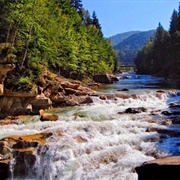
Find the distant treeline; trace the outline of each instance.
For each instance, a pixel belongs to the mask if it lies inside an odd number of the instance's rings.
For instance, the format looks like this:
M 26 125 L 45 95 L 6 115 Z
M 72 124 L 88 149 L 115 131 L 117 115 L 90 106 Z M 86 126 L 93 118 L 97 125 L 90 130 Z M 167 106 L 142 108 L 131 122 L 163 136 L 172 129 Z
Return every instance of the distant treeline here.
M 115 56 L 114 51 L 109 41 L 104 38 L 102 33 L 100 24 L 95 12 L 91 16 L 83 7 L 81 0 L 1 0 L 0 3 L 1 10 L 0 11 L 0 55 L 3 56 L 6 54 L 6 60 L 1 58 L 0 63 L 13 63 L 17 66 L 8 76 L 6 82 L 6 86 L 12 87 L 16 85 L 20 85 L 22 82 L 27 84 L 38 83 L 37 77 L 42 73 L 42 67 L 46 67 L 56 72 L 58 72 L 62 75 L 71 78 L 79 79 L 99 73 L 105 73 L 103 72 L 113 71 L 115 62 Z
M 168 31 L 164 30 L 163 26 L 159 23 L 159 25 L 156 30 L 154 38 L 152 38 L 149 40 L 138 54 L 135 60 L 135 63 L 137 67 L 137 72 L 141 74 L 150 74 L 173 78 L 180 78 L 180 5 L 178 11 L 175 10 L 173 11 L 170 23 L 170 27 Z

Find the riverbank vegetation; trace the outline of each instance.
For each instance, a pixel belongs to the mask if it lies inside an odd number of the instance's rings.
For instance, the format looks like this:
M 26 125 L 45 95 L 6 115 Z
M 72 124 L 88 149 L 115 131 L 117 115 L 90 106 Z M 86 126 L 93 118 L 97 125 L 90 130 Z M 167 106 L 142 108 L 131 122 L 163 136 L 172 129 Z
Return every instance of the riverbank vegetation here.
M 81 0 L 60 0 L 62 1 L 52 0 L 1 0 L 0 5 L 1 9 L 0 14 L 0 42 L 2 46 L 0 54 L 3 58 L 0 59 L 0 63 L 14 63 L 16 67 L 7 77 L 5 83 L 6 88 L 15 89 L 31 88 L 34 84 L 38 84 L 38 78 L 43 73 L 43 69 L 47 68 L 54 72 L 66 77 L 81 80 L 84 78 L 93 76 L 95 74 L 113 71 L 115 62 L 115 58 L 114 51 L 109 41 L 104 38 L 102 33 L 100 24 L 95 12 L 93 12 L 92 17 L 83 7 Z
M 180 5 L 178 11 L 175 10 L 173 11 L 170 23 L 170 27 L 168 31 L 166 31 L 160 23 L 158 27 L 157 28 L 154 38 L 151 38 L 145 45 L 139 53 L 135 59 L 135 63 L 137 67 L 137 72 L 141 74 L 149 74 L 158 75 L 171 78 L 180 78 L 180 26 Z

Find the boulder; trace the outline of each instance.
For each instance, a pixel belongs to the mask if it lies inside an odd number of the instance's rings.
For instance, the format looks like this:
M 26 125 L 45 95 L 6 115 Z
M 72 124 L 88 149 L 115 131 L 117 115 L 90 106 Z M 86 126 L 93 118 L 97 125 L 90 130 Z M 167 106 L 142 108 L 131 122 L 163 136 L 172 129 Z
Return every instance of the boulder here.
M 4 87 L 3 83 L 4 79 L 5 78 L 7 73 L 13 69 L 15 67 L 14 64 L 0 64 L 0 95 L 3 95 L 4 91 Z
M 146 112 L 147 110 L 147 109 L 143 107 L 140 107 L 136 108 L 127 108 L 125 111 L 125 113 L 136 114 L 137 113 Z
M 158 90 L 155 92 L 160 93 L 164 93 L 166 92 L 162 90 Z
M 88 104 L 93 103 L 93 99 L 89 96 L 87 95 L 83 95 L 85 96 L 72 96 L 73 100 L 79 104 Z
M 37 159 L 37 148 L 32 148 L 32 147 L 30 148 L 26 148 L 22 149 L 14 150 L 13 155 L 14 153 L 14 157 L 16 157 L 16 163 L 14 167 L 14 176 L 17 177 L 24 177 L 28 175 L 28 174 L 32 174 L 31 175 L 35 173 L 34 169 L 33 167 Z
M 117 77 L 113 75 L 107 74 L 99 74 L 101 75 L 97 75 L 93 76 L 93 80 L 98 83 L 109 84 L 111 84 L 117 81 L 118 81 Z
M 118 89 L 118 91 L 129 91 L 129 89 L 125 88 L 121 89 Z
M 40 120 L 43 121 L 57 121 L 58 119 L 58 115 L 47 113 L 45 113 L 41 115 Z
M 135 169 L 138 174 L 138 180 L 176 180 L 180 179 L 180 170 L 179 172 L 180 166 L 180 156 L 173 156 L 171 157 L 167 157 L 150 161 L 144 163 L 140 166 L 135 168 Z
M 77 88 L 81 85 L 79 84 L 75 84 L 68 81 L 63 81 L 63 83 L 62 81 L 60 85 L 64 88 L 79 89 Z
M 107 100 L 107 96 L 105 95 L 101 95 L 98 97 L 102 100 Z
M 174 112 L 168 111 L 163 111 L 160 113 L 166 116 L 179 115 L 180 115 L 180 112 L 178 111 L 172 111 Z
M 90 95 L 94 95 L 95 93 L 95 91 L 87 87 L 81 86 L 79 86 L 78 89 L 75 94 L 77 96 Z
M 30 100 L 30 104 L 31 104 L 33 108 L 33 112 L 36 114 L 38 113 L 40 109 L 48 109 L 52 107 L 52 102 L 50 98 L 45 97 L 45 96 L 42 92 L 42 94 L 36 96 L 36 98 L 34 98 L 31 102 Z
M 66 99 L 65 101 L 65 95 L 63 93 L 59 92 L 56 94 L 52 94 L 51 93 L 50 98 L 52 102 L 53 107 L 56 107 L 61 105 L 65 103 Z

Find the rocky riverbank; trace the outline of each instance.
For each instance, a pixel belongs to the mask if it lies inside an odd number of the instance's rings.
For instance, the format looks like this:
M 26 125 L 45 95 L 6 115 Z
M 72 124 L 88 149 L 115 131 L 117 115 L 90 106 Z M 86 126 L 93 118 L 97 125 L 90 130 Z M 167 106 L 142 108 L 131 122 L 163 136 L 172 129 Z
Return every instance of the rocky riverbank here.
M 3 119 L 9 116 L 27 115 L 31 115 L 38 114 L 41 109 L 45 110 L 56 107 L 69 106 L 80 105 L 78 104 L 88 103 L 92 102 L 90 96 L 96 92 L 89 88 L 82 85 L 80 81 L 75 81 L 66 79 L 58 76 L 48 71 L 39 79 L 40 85 L 35 87 L 29 92 L 15 92 L 8 90 L 4 89 L 3 81 L 7 73 L 12 69 L 13 65 L 7 65 L 1 64 L 0 67 L 1 72 L 0 73 L 0 93 L 1 91 L 0 98 L 0 119 Z

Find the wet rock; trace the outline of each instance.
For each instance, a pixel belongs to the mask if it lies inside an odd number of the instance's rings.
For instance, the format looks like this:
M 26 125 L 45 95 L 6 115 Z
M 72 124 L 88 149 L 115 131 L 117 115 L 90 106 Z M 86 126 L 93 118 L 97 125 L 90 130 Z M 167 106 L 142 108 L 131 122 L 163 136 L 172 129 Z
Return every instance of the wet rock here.
M 171 116 L 173 114 L 171 112 L 167 111 L 163 111 L 160 113 L 167 116 Z
M 98 97 L 102 100 L 107 100 L 107 96 L 105 95 L 101 95 Z
M 5 125 L 14 124 L 18 125 L 23 124 L 23 121 L 19 119 L 15 120 L 13 120 L 6 118 L 7 119 L 0 120 L 0 125 Z
M 81 117 L 81 118 L 85 117 L 85 115 L 77 113 L 75 113 L 72 115 L 76 117 L 74 118 Z
M 37 114 L 38 114 L 39 110 L 42 109 L 47 109 L 51 108 L 52 104 L 52 100 L 51 102 L 50 98 L 45 97 L 44 94 L 39 94 L 41 95 L 37 95 L 36 98 L 35 98 L 29 103 L 32 104 L 33 110 L 34 113 Z
M 72 94 L 74 94 L 78 91 L 75 89 L 69 88 L 65 88 L 65 91 L 67 95 Z
M 131 97 L 134 99 L 138 99 L 139 97 L 140 96 L 136 94 L 132 94 Z
M 117 96 L 116 95 L 108 94 L 110 95 L 106 95 L 107 99 L 110 100 L 116 100 L 117 98 Z
M 120 79 L 129 79 L 129 77 L 127 76 L 121 76 Z
M 160 128 L 148 127 L 146 130 L 146 132 L 157 132 L 159 129 Z
M 13 155 L 14 153 L 14 157 L 16 157 L 16 163 L 14 167 L 14 176 L 18 176 L 22 177 L 26 175 L 31 174 L 31 175 L 35 173 L 33 167 L 36 161 L 38 156 L 37 155 L 37 149 L 35 148 L 26 148 L 24 149 L 14 150 Z
M 146 130 L 146 132 L 157 132 L 163 136 L 178 137 L 180 136 L 180 132 L 177 131 L 173 129 L 167 129 L 169 128 L 165 129 L 162 129 L 154 127 L 148 127 Z
M 58 119 L 58 115 L 47 113 L 45 113 L 41 115 L 40 120 L 43 121 L 57 121 Z
M 33 168 L 38 156 L 39 149 L 45 144 L 47 138 L 48 138 L 53 134 L 51 133 L 39 133 L 41 134 L 36 134 L 24 136 L 12 136 L 4 138 L 0 141 L 0 152 L 1 156 L 0 161 L 0 179 L 6 178 L 10 178 L 10 168 L 11 160 L 12 162 L 15 157 L 15 163 L 13 168 L 14 170 L 13 171 L 14 177 L 26 177 L 30 173 L 31 175 L 35 173 L 34 168 Z M 6 156 L 9 155 L 11 156 Z
M 163 134 L 167 135 L 171 137 L 179 137 L 180 136 L 180 132 L 177 131 L 172 129 L 160 129 L 158 130 L 157 131 L 157 132 Z
M 143 107 L 139 107 L 137 108 L 129 108 L 125 110 L 125 113 L 136 114 L 136 113 L 147 112 L 147 109 Z
M 88 104 L 93 103 L 93 99 L 91 97 L 87 95 L 83 96 L 73 96 L 73 99 L 79 104 Z
M 151 111 L 150 114 L 154 116 L 155 115 L 156 115 L 160 114 L 160 110 L 153 110 L 155 111 Z
M 75 95 L 79 96 L 83 95 L 81 96 L 86 95 L 94 95 L 96 92 L 93 90 L 87 87 L 81 86 L 80 87 L 79 85 L 78 90 Z
M 97 75 L 93 76 L 93 80 L 98 83 L 109 84 L 111 84 L 117 81 L 118 81 L 117 77 L 113 75 L 107 74 L 100 74 L 102 75 Z
M 125 88 L 121 89 L 117 90 L 119 91 L 129 91 L 129 89 Z
M 163 94 L 165 93 L 157 93 L 156 96 L 157 98 L 162 99 L 164 95 Z
M 78 137 L 75 137 L 75 140 L 79 143 L 86 143 L 87 141 L 87 140 L 80 136 L 76 136 Z
M 180 103 L 178 102 L 179 103 L 175 102 L 174 103 L 170 103 L 169 106 L 169 108 L 180 108 Z
M 176 119 L 172 119 L 172 123 L 175 124 L 180 124 L 180 119 L 178 118 L 174 118 Z
M 7 143 L 12 147 L 18 148 L 18 146 L 17 144 L 21 145 L 19 147 L 19 148 L 24 147 L 35 147 L 34 144 L 38 143 L 38 145 L 43 145 L 45 143 L 46 139 L 52 135 L 52 133 L 40 133 L 38 134 L 29 135 L 23 136 L 10 136 L 2 139 L 2 141 L 8 142 Z M 26 144 L 23 144 L 24 143 Z
M 162 121 L 161 124 L 164 125 L 168 126 L 172 124 L 172 121 L 170 120 L 164 120 L 166 121 Z
M 135 168 L 135 169 L 138 174 L 138 180 L 176 180 L 180 179 L 180 175 L 179 171 L 180 167 L 180 156 L 174 156 L 172 157 L 168 157 L 160 159 L 158 159 L 150 161 L 144 163 L 140 166 Z
M 37 141 L 31 141 L 33 142 L 27 141 L 18 141 L 17 143 L 12 146 L 12 148 L 17 149 L 21 149 L 31 147 L 37 147 L 39 145 Z
M 162 111 L 161 114 L 168 116 L 176 115 L 180 115 L 180 112 L 178 111 L 172 111 L 174 112 L 166 111 Z
M 164 93 L 166 92 L 162 90 L 158 90 L 155 92 L 160 93 Z
M 52 94 L 51 93 L 50 98 L 52 102 L 53 107 L 62 106 L 60 105 L 64 104 L 66 100 L 65 99 L 65 95 L 62 93 L 60 92 L 56 94 Z
M 7 143 L 9 142 L 4 141 L 0 141 L 0 151 L 1 159 L 4 159 L 2 160 L 7 159 L 12 159 L 12 149 L 11 149 L 9 144 Z
M 1 180 L 5 180 L 9 178 L 11 174 L 10 169 L 10 160 L 5 160 L 1 161 L 0 159 L 0 178 Z
M 73 96 L 68 96 L 67 95 L 66 100 L 65 102 L 67 106 L 75 106 L 80 104 L 75 100 Z

